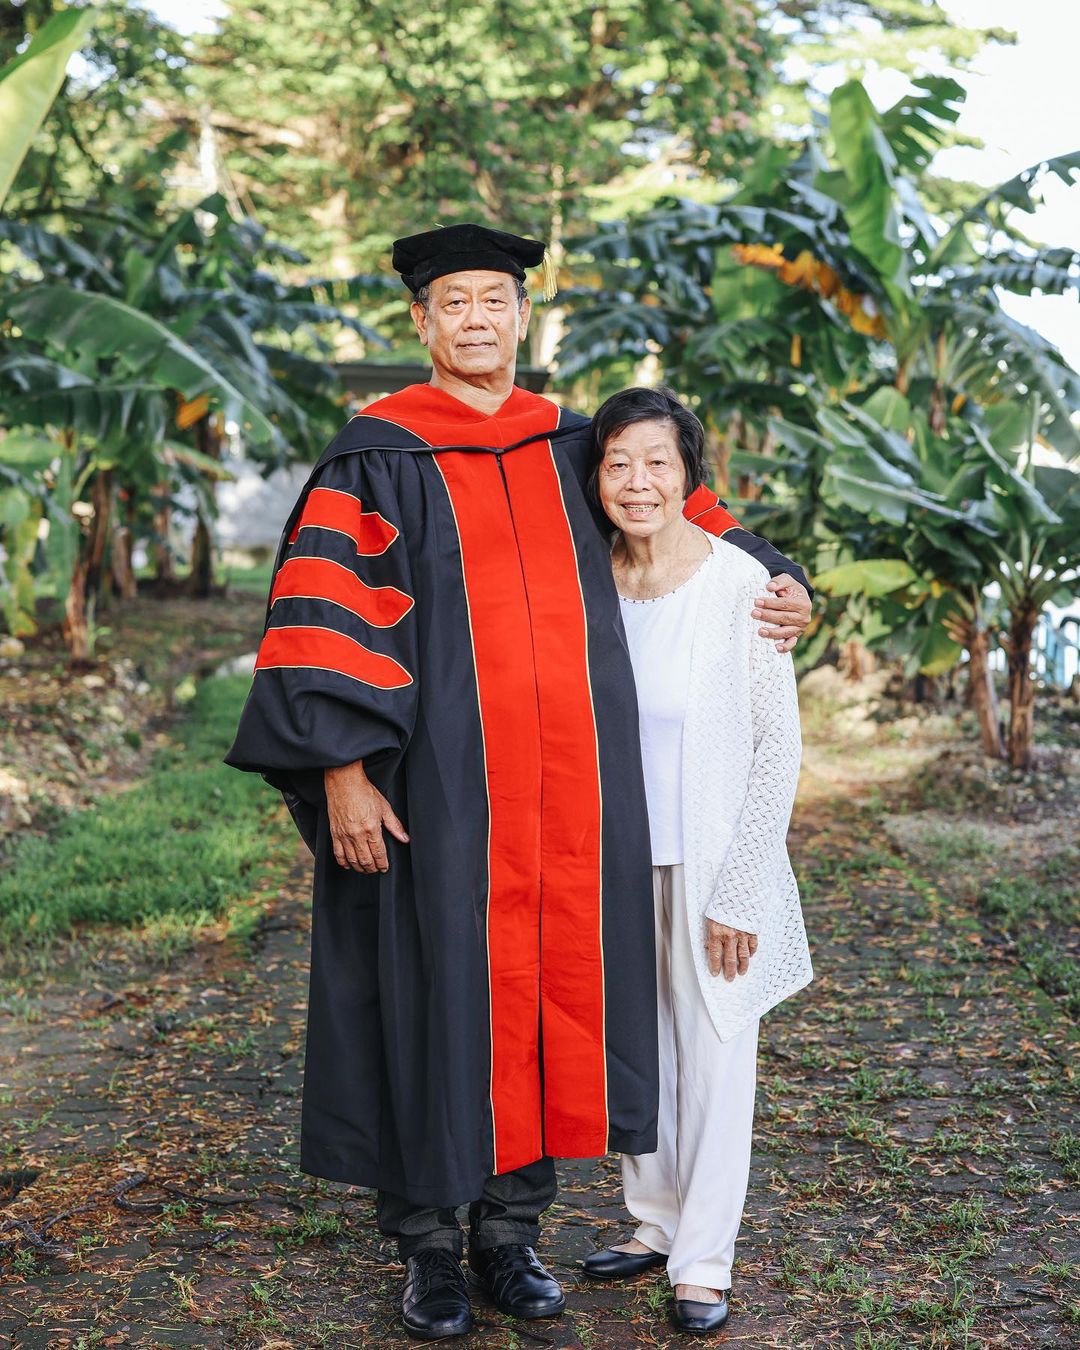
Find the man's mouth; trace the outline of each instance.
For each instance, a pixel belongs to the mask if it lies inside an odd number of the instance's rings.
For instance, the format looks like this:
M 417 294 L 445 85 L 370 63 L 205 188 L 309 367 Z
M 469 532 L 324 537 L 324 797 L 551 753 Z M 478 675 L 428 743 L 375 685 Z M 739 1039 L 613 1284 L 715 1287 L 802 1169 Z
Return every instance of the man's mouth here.
M 494 347 L 496 344 L 490 341 L 478 341 L 480 342 L 462 343 L 459 344 L 459 350 L 472 351 L 483 350 Z

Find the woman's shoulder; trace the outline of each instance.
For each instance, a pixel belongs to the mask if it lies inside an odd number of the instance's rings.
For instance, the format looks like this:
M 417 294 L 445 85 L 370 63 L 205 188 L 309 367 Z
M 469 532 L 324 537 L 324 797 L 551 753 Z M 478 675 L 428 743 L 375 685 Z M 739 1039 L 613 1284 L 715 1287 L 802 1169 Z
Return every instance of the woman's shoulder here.
M 764 586 L 770 579 L 770 574 L 765 566 L 739 546 L 719 536 L 710 536 L 713 555 L 712 579 L 715 585 L 723 581 L 755 587 Z

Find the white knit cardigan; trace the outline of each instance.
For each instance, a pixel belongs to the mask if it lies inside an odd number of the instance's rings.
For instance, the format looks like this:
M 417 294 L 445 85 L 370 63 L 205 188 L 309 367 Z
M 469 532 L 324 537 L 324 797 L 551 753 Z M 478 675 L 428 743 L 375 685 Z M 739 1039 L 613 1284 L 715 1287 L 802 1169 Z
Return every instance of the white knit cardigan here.
M 693 640 L 683 743 L 683 818 L 686 909 L 699 984 L 715 1027 L 725 1042 L 813 978 L 797 884 L 787 854 L 786 835 L 797 784 L 801 752 L 800 723 L 793 660 L 760 635 L 751 611 L 769 579 L 766 569 L 738 547 L 712 536 L 713 560 L 705 575 Z M 747 972 L 730 982 L 709 973 L 704 943 L 706 917 L 758 936 L 758 947 Z

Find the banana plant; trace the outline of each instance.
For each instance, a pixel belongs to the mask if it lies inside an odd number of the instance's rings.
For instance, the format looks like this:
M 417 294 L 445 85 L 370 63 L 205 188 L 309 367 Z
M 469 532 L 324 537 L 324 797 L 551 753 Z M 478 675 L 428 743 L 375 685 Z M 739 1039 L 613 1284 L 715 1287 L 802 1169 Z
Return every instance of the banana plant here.
M 103 530 L 108 536 L 117 492 L 124 493 L 126 518 L 134 524 L 149 514 L 140 504 L 155 501 L 158 516 L 182 482 L 194 490 L 203 585 L 209 586 L 209 533 L 222 432 L 228 422 L 242 438 L 247 452 L 268 470 L 295 456 L 309 456 L 338 419 L 341 394 L 328 363 L 333 329 L 350 328 L 372 344 L 382 339 L 333 302 L 323 282 L 285 282 L 271 271 L 279 251 L 252 222 L 232 221 L 221 197 L 213 197 L 159 225 L 134 227 L 121 211 L 112 221 L 75 214 L 61 230 L 23 221 L 0 223 L 0 243 L 10 263 L 0 282 L 0 394 L 8 428 L 35 428 L 66 448 L 77 490 L 93 502 L 92 528 L 84 531 L 66 597 L 68 630 L 73 659 L 86 659 L 95 587 L 105 579 Z
M 1014 451 L 1006 422 L 990 423 L 974 408 L 950 418 L 943 436 L 936 435 L 925 412 L 893 397 L 888 400 L 890 426 L 875 423 L 864 407 L 846 424 L 843 455 L 854 451 L 870 463 L 877 448 L 898 441 L 916 455 L 927 504 L 906 503 L 886 484 L 862 501 L 867 520 L 861 535 L 828 511 L 845 557 L 816 577 L 818 587 L 832 597 L 859 597 L 855 611 L 863 620 L 861 635 L 868 643 L 904 653 L 913 666 L 928 674 L 945 673 L 966 651 L 972 699 L 984 752 L 1025 770 L 1031 764 L 1035 691 L 1031 675 L 1033 635 L 1040 613 L 1049 600 L 1063 603 L 1080 594 L 1080 470 L 1061 461 L 1057 465 L 1036 464 L 1032 446 Z M 1007 737 L 1003 734 L 990 665 L 996 627 L 1008 659 L 1009 720 Z M 786 448 L 805 438 L 805 431 L 776 426 L 777 441 Z M 849 504 L 858 500 L 841 479 L 838 495 Z M 818 422 L 837 431 L 830 410 L 821 410 Z M 886 403 L 879 398 L 875 410 L 880 414 Z M 996 589 L 999 601 L 987 600 Z
M 1066 292 L 1080 285 L 1080 251 L 1032 246 L 1013 219 L 1034 207 L 1048 178 L 1074 183 L 1080 171 L 1080 152 L 1042 161 L 943 221 L 920 199 L 920 177 L 957 117 L 964 91 L 952 80 L 926 79 L 891 108 L 879 113 L 855 80 L 834 91 L 827 115 L 800 146 L 764 145 L 736 191 L 717 203 L 668 199 L 636 217 L 606 223 L 576 246 L 594 267 L 594 284 L 572 294 L 559 370 L 569 381 L 593 372 L 623 372 L 648 355 L 713 430 L 717 487 L 735 486 L 742 514 L 822 574 L 835 599 L 803 659 L 818 657 L 829 641 L 850 634 L 903 652 L 914 670 L 946 671 L 966 652 L 984 748 L 1004 754 L 989 665 L 996 621 L 985 599 L 993 583 L 1007 596 L 1009 623 L 1070 575 L 1039 571 L 1057 535 L 1032 469 L 1033 447 L 1058 453 L 1063 472 L 1080 463 L 1080 377 L 1049 342 L 1005 313 L 1001 293 Z M 1010 643 L 1010 758 L 1022 765 L 1030 759 L 1026 688 L 1019 672 L 1030 657 L 1030 634 L 1021 623 Z M 881 565 L 902 562 L 912 573 L 884 592 Z
M 0 207 L 6 197 L 35 136 L 63 83 L 69 59 L 82 43 L 94 19 L 90 9 L 68 9 L 52 16 L 34 36 L 26 50 L 6 64 L 0 71 Z

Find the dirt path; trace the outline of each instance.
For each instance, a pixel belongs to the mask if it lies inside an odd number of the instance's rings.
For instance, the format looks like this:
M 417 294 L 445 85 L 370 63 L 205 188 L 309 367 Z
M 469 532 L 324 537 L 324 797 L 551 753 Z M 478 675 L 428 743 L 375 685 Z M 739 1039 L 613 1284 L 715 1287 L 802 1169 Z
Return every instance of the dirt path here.
M 1022 970 L 1007 942 L 888 848 L 877 805 L 852 805 L 832 782 L 806 774 L 793 839 L 818 974 L 815 986 L 768 1018 L 763 1033 L 756 1149 L 727 1342 L 755 1347 L 1063 1346 L 1080 1343 L 1079 1140 L 1075 1029 Z M 394 1319 L 400 1271 L 373 1226 L 370 1195 L 306 1179 L 295 1168 L 306 975 L 306 874 L 301 860 L 250 949 L 224 943 L 204 945 L 161 971 L 99 967 L 53 977 L 50 993 L 0 989 L 0 1345 L 16 1347 L 167 1346 L 406 1346 Z M 462 1350 L 541 1346 L 612 1350 L 685 1343 L 665 1328 L 665 1284 L 649 1277 L 626 1289 L 592 1288 L 575 1271 L 594 1239 L 609 1243 L 625 1232 L 614 1166 L 608 1161 L 565 1167 L 560 1204 L 550 1213 L 541 1253 L 566 1284 L 569 1307 L 564 1319 L 512 1329 L 492 1308 L 480 1306 L 481 1327 Z

